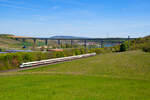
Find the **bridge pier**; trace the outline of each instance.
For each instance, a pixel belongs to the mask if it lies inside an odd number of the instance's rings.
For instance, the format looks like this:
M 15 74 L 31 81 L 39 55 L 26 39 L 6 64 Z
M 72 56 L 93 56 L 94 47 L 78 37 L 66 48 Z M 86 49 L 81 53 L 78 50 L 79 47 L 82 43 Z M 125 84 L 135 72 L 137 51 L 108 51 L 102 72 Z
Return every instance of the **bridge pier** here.
M 59 38 L 58 43 L 58 45 L 61 49 L 61 40 Z
M 71 40 L 71 47 L 73 47 L 73 40 Z
M 33 40 L 34 42 L 34 46 L 36 44 L 36 40 L 38 40 L 34 38 Z
M 100 41 L 100 47 L 103 48 L 104 46 L 104 41 L 102 41 L 104 40 Z
M 20 39 L 16 38 L 14 39 L 18 41 Z
M 86 49 L 87 45 L 87 40 L 84 40 L 84 46 Z
M 24 43 L 26 39 L 24 38 L 22 39 L 23 43 Z
M 47 47 L 48 43 L 48 39 L 45 39 L 45 44 Z

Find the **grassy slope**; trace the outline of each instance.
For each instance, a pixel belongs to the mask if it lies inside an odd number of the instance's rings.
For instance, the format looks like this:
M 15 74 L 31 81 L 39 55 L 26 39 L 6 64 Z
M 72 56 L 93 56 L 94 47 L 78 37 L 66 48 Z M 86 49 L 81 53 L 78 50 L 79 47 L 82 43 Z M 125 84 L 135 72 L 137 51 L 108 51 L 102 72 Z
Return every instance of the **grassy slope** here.
M 139 51 L 135 51 L 131 52 L 119 53 L 110 54 L 106 54 L 88 58 L 83 59 L 70 62 L 67 62 L 55 65 L 52 65 L 35 69 L 25 71 L 21 72 L 10 73 L 6 73 L 2 76 L 0 76 L 0 99 L 5 100 L 19 100 L 44 100 L 42 99 L 49 100 L 149 100 L 150 96 L 150 53 L 146 53 Z
M 59 73 L 65 73 L 80 74 L 87 75 L 102 76 L 100 75 L 107 76 L 121 77 L 134 78 L 141 78 L 145 77 L 145 79 L 149 79 L 150 77 L 150 53 L 146 53 L 141 51 L 129 51 L 131 52 L 117 53 L 113 53 L 105 54 L 97 56 L 79 60 L 76 60 L 71 62 L 67 62 L 60 64 L 43 67 L 30 70 L 25 71 L 28 72 L 41 72 Z M 130 77 L 131 76 L 133 77 Z
M 29 48 L 33 48 L 34 44 L 32 39 L 27 39 L 24 43 L 21 39 L 19 40 L 12 39 L 8 37 L 0 36 L 0 48 L 7 49 L 12 49 L 13 48 L 18 49 L 22 49 L 23 45 L 25 45 Z M 45 41 L 41 40 L 37 40 L 36 42 L 36 46 L 44 46 L 45 45 Z M 47 44 L 51 45 L 55 45 L 56 43 L 56 41 L 49 41 L 49 43 Z
M 11 39 L 3 37 L 0 37 L 0 48 L 7 48 L 5 49 L 11 48 L 15 48 L 20 47 L 22 43 L 19 41 L 18 41 Z
M 0 35 L 0 48 L 5 49 L 22 49 L 23 45 L 30 46 L 32 46 L 32 42 L 34 41 L 31 40 L 26 40 L 26 42 L 24 42 L 21 40 L 16 40 L 9 37 L 3 36 Z

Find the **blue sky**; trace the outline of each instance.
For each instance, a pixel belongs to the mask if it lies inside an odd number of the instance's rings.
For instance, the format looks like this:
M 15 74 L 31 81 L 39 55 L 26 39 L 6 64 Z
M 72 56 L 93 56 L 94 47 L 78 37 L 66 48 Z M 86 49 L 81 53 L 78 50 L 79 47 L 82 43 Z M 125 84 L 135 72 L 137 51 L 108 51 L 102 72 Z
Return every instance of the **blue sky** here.
M 92 37 L 126 37 L 129 35 L 132 37 L 142 37 L 150 34 L 150 0 L 0 0 L 0 33 L 7 33 L 22 36 L 48 37 L 55 35 L 62 35 Z

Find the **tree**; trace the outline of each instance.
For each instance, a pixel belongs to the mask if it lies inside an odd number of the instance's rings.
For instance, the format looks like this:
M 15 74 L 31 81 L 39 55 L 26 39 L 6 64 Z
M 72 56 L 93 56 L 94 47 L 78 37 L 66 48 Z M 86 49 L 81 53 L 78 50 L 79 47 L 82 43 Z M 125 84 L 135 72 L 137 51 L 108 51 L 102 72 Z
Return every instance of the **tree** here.
M 126 45 L 125 44 L 121 44 L 120 47 L 120 52 L 126 51 L 127 49 Z

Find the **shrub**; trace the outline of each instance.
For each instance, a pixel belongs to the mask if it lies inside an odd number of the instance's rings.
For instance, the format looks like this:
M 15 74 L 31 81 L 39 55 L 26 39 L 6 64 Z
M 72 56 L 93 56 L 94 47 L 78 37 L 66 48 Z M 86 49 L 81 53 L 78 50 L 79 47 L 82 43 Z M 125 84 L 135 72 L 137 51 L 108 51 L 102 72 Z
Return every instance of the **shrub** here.
M 92 50 L 91 48 L 89 52 L 92 52 L 90 53 L 95 52 L 97 54 L 101 54 L 108 53 L 112 52 L 111 48 L 93 48 Z
M 65 56 L 73 56 L 74 54 L 74 49 L 66 49 L 64 50 Z
M 27 53 L 23 55 L 23 61 L 25 62 L 32 61 L 32 55 L 31 55 Z
M 120 45 L 120 52 L 126 51 L 127 49 L 126 45 L 124 43 Z
M 65 56 L 64 52 L 56 52 L 56 56 L 57 58 L 61 57 L 65 57 Z
M 80 55 L 81 54 L 80 50 L 75 50 L 75 55 Z
M 87 49 L 82 49 L 84 48 L 80 49 L 80 53 L 83 54 L 85 54 Z
M 143 47 L 143 51 L 148 52 L 150 52 L 150 43 L 146 43 Z

